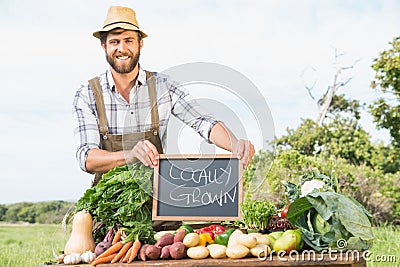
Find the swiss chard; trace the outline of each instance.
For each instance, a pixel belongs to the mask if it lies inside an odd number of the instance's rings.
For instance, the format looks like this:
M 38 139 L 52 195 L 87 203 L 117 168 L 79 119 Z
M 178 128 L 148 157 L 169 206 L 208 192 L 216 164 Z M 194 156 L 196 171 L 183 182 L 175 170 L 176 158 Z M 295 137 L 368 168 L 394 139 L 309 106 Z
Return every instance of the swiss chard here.
M 84 209 L 88 210 L 96 222 L 102 222 L 108 228 L 113 227 L 117 225 L 121 227 L 130 228 L 137 226 L 138 222 L 144 225 L 151 225 L 151 206 L 150 201 L 152 193 L 152 186 L 151 177 L 153 173 L 153 169 L 137 163 L 115 168 L 104 174 L 99 183 L 95 186 L 86 190 L 84 194 L 78 201 L 76 207 L 77 211 Z

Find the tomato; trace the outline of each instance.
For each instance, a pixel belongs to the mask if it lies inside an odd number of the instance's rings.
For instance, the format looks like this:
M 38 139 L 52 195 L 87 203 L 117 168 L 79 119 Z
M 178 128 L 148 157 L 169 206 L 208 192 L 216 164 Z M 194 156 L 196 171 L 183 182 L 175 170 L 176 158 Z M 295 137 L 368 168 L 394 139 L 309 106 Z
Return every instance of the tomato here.
M 290 206 L 290 204 L 288 204 L 288 205 L 284 207 L 280 213 L 280 217 L 285 218 L 286 218 L 287 213 Z

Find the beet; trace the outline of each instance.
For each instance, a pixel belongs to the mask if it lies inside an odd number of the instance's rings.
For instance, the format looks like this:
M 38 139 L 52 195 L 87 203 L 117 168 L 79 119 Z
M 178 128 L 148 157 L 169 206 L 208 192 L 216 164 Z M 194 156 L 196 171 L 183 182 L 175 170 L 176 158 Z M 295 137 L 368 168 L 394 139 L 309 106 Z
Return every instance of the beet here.
M 100 255 L 102 253 L 110 247 L 111 247 L 112 243 L 112 240 L 114 236 L 114 232 L 113 228 L 110 228 L 105 237 L 104 240 L 98 243 L 95 248 L 95 252 L 96 256 Z
M 100 255 L 101 254 L 105 251 L 110 247 L 111 247 L 112 243 L 111 242 L 107 242 L 101 241 L 103 242 L 98 243 L 95 248 L 95 252 L 96 256 Z

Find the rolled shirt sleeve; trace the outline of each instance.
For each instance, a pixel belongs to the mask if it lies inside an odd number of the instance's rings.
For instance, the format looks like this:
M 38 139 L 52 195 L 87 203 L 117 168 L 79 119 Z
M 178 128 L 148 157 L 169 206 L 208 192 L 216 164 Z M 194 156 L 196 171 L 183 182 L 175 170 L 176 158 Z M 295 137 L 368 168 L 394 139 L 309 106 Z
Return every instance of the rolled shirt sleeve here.
M 73 103 L 73 109 L 72 111 L 74 119 L 74 138 L 76 146 L 76 157 L 78 161 L 79 165 L 82 170 L 87 171 L 86 166 L 86 159 L 91 148 L 100 148 L 100 136 L 98 128 L 98 124 L 95 111 L 95 107 L 89 99 L 94 96 L 89 94 L 88 85 L 84 86 L 81 86 L 79 90 L 76 92 Z

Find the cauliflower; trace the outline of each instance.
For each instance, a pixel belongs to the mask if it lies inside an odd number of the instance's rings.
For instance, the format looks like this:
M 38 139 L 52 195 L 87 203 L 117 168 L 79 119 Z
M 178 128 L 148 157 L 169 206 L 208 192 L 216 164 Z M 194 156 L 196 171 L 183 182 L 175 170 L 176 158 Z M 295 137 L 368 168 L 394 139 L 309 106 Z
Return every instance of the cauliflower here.
M 315 189 L 319 189 L 323 188 L 325 184 L 323 181 L 314 179 L 313 180 L 307 181 L 304 182 L 301 187 L 301 195 L 302 197 L 305 196 L 310 193 Z

